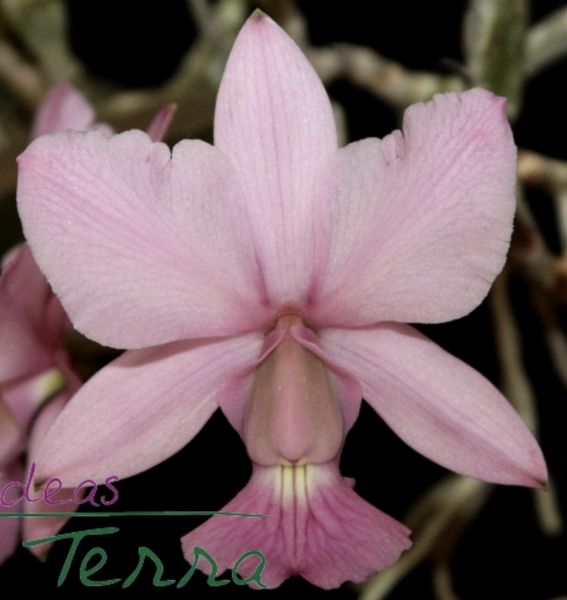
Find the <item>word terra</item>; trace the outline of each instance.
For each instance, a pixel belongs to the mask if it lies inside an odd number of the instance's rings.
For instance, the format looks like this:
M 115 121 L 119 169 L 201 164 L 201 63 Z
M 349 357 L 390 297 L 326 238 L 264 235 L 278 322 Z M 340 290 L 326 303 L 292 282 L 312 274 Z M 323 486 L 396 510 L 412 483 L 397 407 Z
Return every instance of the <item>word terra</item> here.
M 143 546 L 138 547 L 138 561 L 134 569 L 127 578 L 97 579 L 91 578 L 105 566 L 108 560 L 108 554 L 101 546 L 94 546 L 84 556 L 79 567 L 79 580 L 85 587 L 106 587 L 120 584 L 123 589 L 128 588 L 133 585 L 142 571 L 146 561 L 152 563 L 155 570 L 153 576 L 152 583 L 154 587 L 164 587 L 176 585 L 177 589 L 185 587 L 192 578 L 198 567 L 199 561 L 204 561 L 208 573 L 207 584 L 211 587 L 220 587 L 229 584 L 230 579 L 218 579 L 218 566 L 214 557 L 203 548 L 198 546 L 193 547 L 193 555 L 190 568 L 179 581 L 172 579 L 163 579 L 164 569 L 162 561 L 150 548 Z M 120 531 L 118 527 L 105 527 L 60 534 L 48 537 L 25 541 L 22 545 L 27 548 L 63 540 L 72 540 L 57 581 L 57 587 L 61 587 L 66 581 L 81 541 L 88 536 L 96 536 L 111 535 Z M 250 550 L 245 552 L 236 560 L 231 569 L 231 579 L 233 583 L 239 586 L 250 585 L 257 588 L 268 588 L 261 579 L 266 563 L 265 555 L 258 550 Z M 255 558 L 259 560 L 249 576 L 243 577 L 239 576 L 239 570 L 247 559 Z

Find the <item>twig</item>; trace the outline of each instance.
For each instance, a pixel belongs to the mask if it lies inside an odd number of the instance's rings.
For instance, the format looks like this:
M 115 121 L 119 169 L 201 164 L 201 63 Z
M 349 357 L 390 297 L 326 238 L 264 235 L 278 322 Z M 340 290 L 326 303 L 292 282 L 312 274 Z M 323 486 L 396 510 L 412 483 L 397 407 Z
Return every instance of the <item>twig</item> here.
M 438 600 L 459 600 L 459 599 L 454 589 L 453 580 L 449 563 L 445 560 L 440 560 L 434 562 L 433 569 L 433 583 L 434 593 L 437 599 Z
M 332 101 L 332 105 L 333 111 L 337 132 L 337 137 L 339 146 L 342 146 L 348 143 L 348 129 L 347 118 L 343 106 L 339 103 L 335 101 Z
M 502 390 L 507 398 L 511 401 L 531 430 L 535 432 L 537 425 L 537 416 L 535 408 L 535 399 L 532 387 L 524 368 L 522 358 L 522 344 L 518 326 L 514 317 L 508 290 L 508 273 L 505 269 L 494 283 L 490 296 L 497 350 L 500 366 Z
M 215 45 L 219 43 L 222 37 L 222 32 L 215 27 L 214 17 L 214 13 L 208 1 L 206 0 L 187 0 L 187 5 L 196 23 L 200 35 L 206 39 L 211 43 Z
M 414 515 L 420 513 L 424 517 L 414 533 L 414 543 L 411 549 L 403 555 L 399 561 L 388 569 L 378 574 L 363 585 L 360 590 L 360 600 L 383 600 L 399 582 L 420 564 L 429 558 L 438 555 L 440 545 L 444 544 L 449 534 L 459 522 L 467 521 L 481 508 L 492 488 L 489 484 L 480 481 L 461 477 L 453 476 L 449 484 L 444 479 L 416 503 L 415 507 L 412 511 Z M 422 503 L 430 503 L 435 496 L 440 500 L 429 515 L 418 506 Z M 438 493 L 443 488 L 444 494 Z
M 409 71 L 395 61 L 389 59 L 366 47 L 343 43 L 323 48 L 312 48 L 307 50 L 307 54 L 324 82 L 328 83 L 343 78 L 379 97 L 397 108 L 402 109 L 415 102 L 429 100 L 435 93 L 447 91 L 462 91 L 466 87 L 460 77 L 442 75 L 426 72 Z
M 557 225 L 561 246 L 564 250 L 567 249 L 567 186 L 559 190 L 554 197 L 554 203 L 557 219 Z
M 524 50 L 528 11 L 528 0 L 470 0 L 464 21 L 464 35 L 466 62 L 468 73 L 474 83 L 508 98 L 508 113 L 511 118 L 517 117 L 521 103 L 524 80 Z
M 533 76 L 554 62 L 567 54 L 567 7 L 562 7 L 554 12 L 530 29 L 527 41 L 527 52 L 525 68 L 528 76 Z
M 518 325 L 515 319 L 508 291 L 508 273 L 506 269 L 497 279 L 493 286 L 490 298 L 496 337 L 496 341 L 502 377 L 502 387 L 505 394 L 510 400 L 534 434 L 537 434 L 537 422 L 536 401 L 534 392 L 525 370 L 522 358 L 522 343 Z M 562 531 L 562 521 L 556 502 L 555 494 L 546 490 L 532 490 L 536 512 L 541 529 L 549 535 L 556 535 Z M 551 480 L 548 489 L 552 488 Z
M 509 264 L 518 270 L 538 289 L 547 294 L 555 294 L 558 279 L 557 266 L 557 259 L 551 254 L 535 220 L 526 202 L 521 190 L 519 190 L 516 216 L 514 237 L 509 256 Z
M 567 163 L 563 161 L 544 156 L 533 151 L 521 150 L 518 157 L 518 176 L 527 185 L 536 185 L 543 188 L 552 195 L 555 207 L 559 232 L 563 248 L 567 248 Z
M 567 189 L 567 162 L 548 157 L 528 150 L 520 150 L 518 157 L 518 175 L 521 181 L 529 185 L 535 185 L 540 186 L 552 193 L 556 193 L 560 190 Z
M 567 340 L 564 332 L 560 328 L 556 321 L 555 323 L 546 324 L 545 329 L 546 341 L 553 363 L 554 368 L 557 375 L 564 387 L 567 389 Z
M 79 77 L 83 75 L 83 68 L 80 62 L 72 53 L 68 39 L 67 30 L 67 15 L 63 0 L 0 0 L 1 14 L 7 29 L 29 53 L 40 67 L 46 80 L 52 83 L 67 80 L 77 81 Z
M 413 506 L 408 511 L 404 519 L 404 523 L 411 529 L 416 529 L 432 515 L 439 507 L 443 502 L 445 498 L 449 496 L 456 483 L 460 478 L 460 476 L 451 474 L 443 478 L 425 492 Z
M 13 96 L 19 99 L 25 107 L 33 111 L 41 101 L 47 89 L 47 84 L 40 71 L 38 70 L 28 62 L 17 52 L 15 48 L 4 39 L 0 37 L 0 79 L 5 86 L 8 87 Z
M 563 520 L 559 509 L 558 500 L 554 484 L 550 481 L 547 490 L 533 490 L 534 498 L 536 505 L 536 513 L 538 517 L 539 524 L 542 530 L 547 536 L 554 537 L 561 535 L 563 528 Z

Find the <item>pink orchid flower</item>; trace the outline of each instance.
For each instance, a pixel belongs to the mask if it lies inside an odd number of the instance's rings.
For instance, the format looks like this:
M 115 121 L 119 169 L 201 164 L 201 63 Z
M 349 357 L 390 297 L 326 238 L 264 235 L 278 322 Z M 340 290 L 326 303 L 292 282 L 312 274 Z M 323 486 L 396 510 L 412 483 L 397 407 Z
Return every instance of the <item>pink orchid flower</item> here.
M 59 300 L 55 297 L 44 276 L 38 268 L 27 244 L 21 244 L 4 259 L 0 281 L 0 491 L 11 482 L 25 482 L 31 471 L 30 460 L 25 470 L 21 460 L 22 453 L 34 454 L 40 441 L 72 395 L 80 388 L 80 380 L 71 367 L 69 357 L 64 345 L 63 334 L 71 325 Z M 95 127 L 106 135 L 111 135 L 113 130 L 106 124 L 95 124 L 95 113 L 88 101 L 69 83 L 64 82 L 53 87 L 39 107 L 32 130 L 32 138 L 70 129 L 84 131 Z M 66 524 L 67 518 L 28 518 L 21 523 L 16 519 L 0 518 L 0 564 L 14 552 L 21 535 L 26 539 L 55 535 Z M 63 491 L 53 496 L 52 505 L 37 500 L 37 493 L 32 493 L 33 502 L 26 499 L 16 502 L 21 493 L 19 489 L 0 497 L 0 511 L 50 512 L 63 510 L 60 502 L 68 502 L 73 496 L 73 491 Z M 173 114 L 172 107 L 165 107 L 156 115 L 147 132 L 152 139 L 159 140 L 165 134 Z M 30 549 L 34 554 L 45 553 L 47 546 Z M 77 509 L 77 504 L 66 504 L 62 507 L 66 510 Z
M 80 380 L 73 370 L 63 342 L 63 334 L 71 325 L 60 303 L 51 290 L 44 276 L 37 267 L 27 244 L 21 244 L 4 257 L 0 278 L 0 489 L 12 482 L 25 482 L 31 471 L 30 460 L 25 469 L 21 456 L 34 453 L 38 443 L 71 396 L 80 386 Z M 85 130 L 94 125 L 94 111 L 84 97 L 67 82 L 52 87 L 38 110 L 32 130 L 32 138 L 69 128 Z M 61 518 L 40 518 L 23 520 L 0 518 L 0 564 L 13 554 L 22 535 L 26 538 L 55 535 L 67 521 Z M 17 488 L 0 497 L 0 512 L 46 512 L 61 510 L 61 506 L 22 498 L 22 490 Z M 67 500 L 67 491 L 54 497 L 54 501 Z M 31 551 L 44 552 L 46 547 Z M 37 494 L 32 494 L 31 498 L 37 500 Z
M 45 278 L 36 266 L 28 246 L 24 243 L 12 251 L 4 262 L 0 279 L 0 414 L 0 491 L 11 482 L 25 483 L 31 468 L 30 462 L 25 470 L 21 459 L 23 452 L 34 453 L 38 443 L 70 397 L 80 386 L 80 381 L 72 369 L 63 342 L 63 333 L 69 324 L 61 305 L 50 289 Z M 0 522 L 0 564 L 16 550 L 21 535 L 32 538 L 44 535 L 53 535 L 62 528 L 67 520 L 60 518 L 45 518 L 27 519 L 22 522 L 14 518 L 2 518 Z M 22 489 L 15 489 L 0 496 L 0 512 L 45 512 L 61 510 L 60 506 L 42 503 L 38 494 L 22 498 Z M 56 501 L 67 499 L 66 492 L 57 496 Z
M 94 376 L 64 408 L 35 455 L 43 478 L 56 475 L 72 486 L 85 474 L 102 481 L 109 472 L 123 478 L 145 470 L 168 458 L 189 442 L 219 406 L 241 436 L 255 467 L 250 482 L 224 510 L 267 514 L 266 520 L 213 517 L 182 540 L 189 561 L 195 544 L 213 553 L 220 569 L 228 568 L 245 551 L 258 548 L 267 555 L 265 582 L 273 588 L 295 573 L 324 588 L 361 580 L 393 563 L 410 544 L 407 528 L 362 500 L 338 470 L 340 452 L 364 397 L 404 441 L 429 458 L 454 471 L 493 482 L 540 487 L 546 481 L 546 467 L 536 440 L 503 396 L 487 380 L 404 322 L 437 323 L 462 317 L 480 304 L 504 263 L 513 221 L 516 154 L 502 99 L 480 89 L 440 96 L 406 110 L 402 130 L 382 140 L 367 139 L 338 150 L 331 106 L 320 80 L 292 40 L 270 19 L 257 12 L 244 25 L 230 55 L 217 98 L 213 147 L 201 141 L 181 141 L 172 151 L 137 130 L 110 137 L 95 132 L 62 134 L 39 139 L 21 155 L 18 196 L 25 232 L 37 259 L 77 328 L 100 343 L 129 350 Z

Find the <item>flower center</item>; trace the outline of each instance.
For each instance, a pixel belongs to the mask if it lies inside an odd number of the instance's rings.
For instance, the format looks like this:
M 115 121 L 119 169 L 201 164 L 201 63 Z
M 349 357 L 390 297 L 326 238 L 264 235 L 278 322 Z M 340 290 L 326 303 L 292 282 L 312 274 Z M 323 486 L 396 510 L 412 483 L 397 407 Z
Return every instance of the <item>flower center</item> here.
M 298 314 L 282 314 L 277 322 L 274 331 L 282 336 L 275 347 L 256 369 L 251 393 L 247 403 L 244 424 L 244 437 L 249 455 L 254 462 L 267 466 L 295 463 L 325 463 L 338 455 L 344 439 L 344 425 L 340 403 L 330 377 L 329 369 L 319 358 L 300 344 L 293 335 L 293 329 L 305 327 Z

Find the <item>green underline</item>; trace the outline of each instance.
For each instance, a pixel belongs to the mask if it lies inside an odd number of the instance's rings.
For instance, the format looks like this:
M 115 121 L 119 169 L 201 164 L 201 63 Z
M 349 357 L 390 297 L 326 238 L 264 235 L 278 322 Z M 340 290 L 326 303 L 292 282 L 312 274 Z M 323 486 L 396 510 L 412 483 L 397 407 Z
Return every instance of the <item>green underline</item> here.
M 268 515 L 261 514 L 215 511 L 133 511 L 131 512 L 101 512 L 83 513 L 71 512 L 19 513 L 0 513 L 0 518 L 42 518 L 46 517 L 59 518 L 69 517 L 74 518 L 128 517 L 151 517 L 162 516 L 175 517 L 198 516 L 233 516 L 249 518 L 266 518 Z

